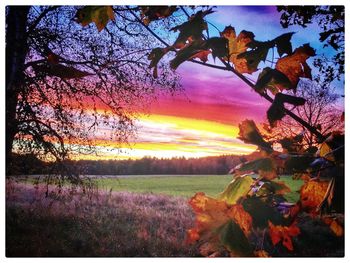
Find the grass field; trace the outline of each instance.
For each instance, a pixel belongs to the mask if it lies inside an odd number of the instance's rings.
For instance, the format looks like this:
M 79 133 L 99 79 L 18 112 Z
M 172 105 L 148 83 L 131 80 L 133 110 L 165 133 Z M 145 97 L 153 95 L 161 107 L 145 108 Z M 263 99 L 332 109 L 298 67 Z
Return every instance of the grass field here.
M 176 196 L 191 197 L 197 192 L 205 192 L 207 195 L 215 197 L 219 193 L 224 190 L 225 186 L 232 180 L 232 175 L 200 175 L 196 176 L 154 176 L 127 178 L 110 178 L 96 179 L 100 189 L 116 191 L 127 191 L 141 193 L 168 194 L 166 195 Z M 298 197 L 298 191 L 303 183 L 303 180 L 294 180 L 289 176 L 282 176 L 279 181 L 283 181 L 291 188 L 291 192 L 286 195 L 287 200 L 291 202 L 297 201 Z

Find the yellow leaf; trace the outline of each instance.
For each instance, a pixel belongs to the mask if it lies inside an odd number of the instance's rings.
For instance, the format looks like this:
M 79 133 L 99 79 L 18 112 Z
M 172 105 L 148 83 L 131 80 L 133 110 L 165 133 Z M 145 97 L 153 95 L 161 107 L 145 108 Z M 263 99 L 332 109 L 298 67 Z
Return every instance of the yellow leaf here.
M 250 74 L 256 71 L 255 69 L 252 69 L 248 67 L 247 60 L 244 58 L 237 58 L 238 55 L 244 52 L 248 49 L 248 44 L 254 39 L 254 35 L 252 32 L 244 31 L 244 30 L 240 32 L 240 33 L 237 38 L 236 33 L 234 27 L 228 25 L 221 34 L 221 36 L 229 40 L 228 41 L 229 53 L 229 58 L 226 58 L 226 60 L 232 62 L 235 66 L 235 68 L 238 72 L 243 73 L 248 73 Z
M 331 147 L 325 142 L 323 142 L 319 150 L 319 156 L 324 158 L 330 161 L 335 161 L 333 154 L 331 153 L 332 151 Z
M 306 211 L 312 214 L 316 214 L 317 213 L 317 209 L 320 204 L 323 200 L 328 188 L 329 182 L 325 181 L 314 180 L 310 180 L 305 183 L 304 184 L 301 188 L 300 192 L 300 196 L 301 208 Z

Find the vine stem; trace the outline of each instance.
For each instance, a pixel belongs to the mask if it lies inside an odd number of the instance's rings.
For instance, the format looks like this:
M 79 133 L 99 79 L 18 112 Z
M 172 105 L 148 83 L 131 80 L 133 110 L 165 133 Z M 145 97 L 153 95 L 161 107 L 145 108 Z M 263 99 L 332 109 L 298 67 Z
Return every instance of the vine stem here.
M 193 60 L 189 60 L 190 62 L 203 65 L 204 66 L 215 68 L 217 69 L 231 71 L 245 83 L 250 87 L 263 98 L 271 103 L 275 100 L 266 93 L 261 93 L 256 90 L 255 84 L 248 80 L 243 74 L 239 72 L 223 59 L 219 58 L 224 67 L 206 63 L 198 61 Z M 319 141 L 324 141 L 326 138 L 315 128 L 291 111 L 283 107 L 281 108 L 285 114 L 289 116 L 302 125 L 318 138 Z M 137 21 L 160 42 L 167 47 L 171 46 L 161 38 L 151 29 L 141 21 L 139 17 L 128 7 L 128 10 Z M 181 9 L 185 14 L 188 18 L 190 17 L 186 10 L 181 6 Z

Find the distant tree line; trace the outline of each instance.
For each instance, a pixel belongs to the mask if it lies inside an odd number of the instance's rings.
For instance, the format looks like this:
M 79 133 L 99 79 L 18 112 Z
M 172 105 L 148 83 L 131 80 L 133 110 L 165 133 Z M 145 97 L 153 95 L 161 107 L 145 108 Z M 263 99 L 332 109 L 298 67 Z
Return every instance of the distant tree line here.
M 136 175 L 159 174 L 226 174 L 235 166 L 244 160 L 244 156 L 230 155 L 223 155 L 223 156 L 192 158 L 187 159 L 183 157 L 167 159 L 150 157 L 145 157 L 141 159 L 135 160 L 130 159 L 126 160 L 84 160 L 72 161 L 74 160 L 65 161 L 64 165 L 74 173 L 90 175 Z M 47 163 L 40 160 L 33 155 L 16 155 L 14 159 L 16 163 L 14 174 L 44 174 L 51 173 L 55 168 L 55 163 Z

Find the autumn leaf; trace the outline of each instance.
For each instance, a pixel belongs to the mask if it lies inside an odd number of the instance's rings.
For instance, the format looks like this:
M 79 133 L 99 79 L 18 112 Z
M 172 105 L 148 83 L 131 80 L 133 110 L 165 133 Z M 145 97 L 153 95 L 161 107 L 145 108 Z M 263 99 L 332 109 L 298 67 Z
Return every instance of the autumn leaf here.
M 196 222 L 201 231 L 205 230 L 209 230 L 213 228 L 217 227 L 225 223 L 228 219 L 227 213 L 228 209 L 227 205 L 225 201 L 215 199 L 207 196 L 203 192 L 196 193 L 190 200 L 189 203 L 192 208 L 196 214 Z
M 333 150 L 331 148 L 327 143 L 328 142 L 323 142 L 320 147 L 318 153 L 319 156 L 324 158 L 328 160 L 333 162 L 335 161 L 334 157 L 332 153 Z
M 202 62 L 206 62 L 208 60 L 208 56 L 211 52 L 214 57 L 222 57 L 227 55 L 227 41 L 223 38 L 214 37 L 205 41 L 201 39 L 192 41 L 188 43 L 181 49 L 177 53 L 174 59 L 170 61 L 170 67 L 175 70 L 180 64 L 188 60 L 199 58 Z
M 330 133 L 326 139 L 321 145 L 319 149 L 316 154 L 321 157 L 328 160 L 329 161 L 335 162 L 340 164 L 344 162 L 344 150 L 345 138 L 343 133 L 341 132 L 335 131 L 331 133 Z
M 263 69 L 263 70 L 259 75 L 255 86 L 255 90 L 261 93 L 265 92 L 266 89 L 270 90 L 272 94 L 276 95 L 279 91 L 283 91 L 284 89 L 288 90 L 292 88 L 292 85 L 288 78 L 281 72 L 275 69 L 271 69 L 270 67 L 267 67 Z
M 290 32 L 281 35 L 273 40 L 277 48 L 277 51 L 280 57 L 284 54 L 286 54 L 290 55 L 292 52 L 291 38 L 294 33 L 295 32 Z
M 249 242 L 247 238 L 238 224 L 231 220 L 229 220 L 219 231 L 220 240 L 227 250 L 231 252 L 230 256 L 240 257 L 251 256 L 253 255 L 253 252 Z
M 269 157 L 265 157 L 267 158 L 262 158 L 258 159 L 248 162 L 246 162 L 235 167 L 235 173 L 237 174 L 241 174 L 254 172 L 259 174 L 260 178 L 264 178 L 270 180 L 271 180 L 277 177 L 276 169 L 276 165 L 273 159 Z
M 258 66 L 260 62 L 265 62 L 268 52 L 271 47 L 273 47 L 273 42 L 267 41 L 268 42 L 253 41 L 248 44 L 249 50 L 239 54 L 237 58 L 241 60 L 244 59 L 246 62 L 246 66 L 249 70 L 250 71 L 246 73 L 252 73 L 258 70 Z
M 241 204 L 236 204 L 238 205 L 234 205 L 227 211 L 229 218 L 230 218 L 236 223 L 239 225 L 246 237 L 248 237 L 251 231 L 252 225 L 252 218 L 250 214 L 246 212 Z
M 293 245 L 292 240 L 291 238 L 299 235 L 300 234 L 300 230 L 298 226 L 295 223 L 289 226 L 274 225 L 274 224 L 269 221 L 269 233 L 272 243 L 274 246 L 280 242 L 281 240 L 283 245 L 283 246 L 287 248 L 289 251 L 293 251 L 294 249 Z
M 284 152 L 291 153 L 297 153 L 303 151 L 303 147 L 301 143 L 304 137 L 305 132 L 302 132 L 297 135 L 293 137 L 286 137 L 278 141 L 281 145 L 284 151 Z M 315 149 L 311 149 L 309 150 L 313 150 Z M 317 148 L 316 149 L 317 151 Z
M 177 7 L 175 6 L 140 6 L 141 14 L 141 18 L 143 22 L 145 25 L 149 25 L 150 22 L 154 21 L 171 16 L 177 9 Z
M 224 201 L 220 199 L 215 199 L 207 196 L 203 193 L 196 193 L 195 196 L 190 199 L 189 203 L 196 215 L 195 227 L 188 230 L 187 233 L 187 242 L 192 243 L 199 240 L 202 241 L 206 241 L 203 246 L 200 247 L 201 254 L 207 256 L 220 254 L 220 247 L 224 246 L 227 250 L 236 255 L 247 255 L 251 253 L 249 243 L 247 238 L 250 234 L 253 220 L 249 213 L 244 210 L 243 206 L 239 204 L 229 205 Z
M 285 223 L 285 219 L 283 216 L 271 202 L 267 200 L 263 200 L 260 196 L 252 196 L 245 199 L 243 199 L 241 203 L 245 211 L 251 215 L 252 219 L 252 223 L 254 228 L 264 228 L 268 226 L 268 221 L 270 221 L 274 224 L 281 224 Z
M 153 77 L 156 78 L 158 77 L 157 66 L 162 57 L 172 49 L 171 47 L 163 48 L 161 48 L 157 47 L 159 48 L 154 48 L 148 56 L 148 60 L 151 60 L 149 67 L 150 68 L 154 68 L 153 73 Z
M 210 8 L 209 10 L 203 11 L 199 11 L 194 15 L 189 18 L 189 20 L 178 26 L 173 27 L 171 30 L 176 32 L 179 31 L 179 35 L 175 41 L 173 45 L 174 48 L 179 49 L 183 48 L 186 44 L 187 42 L 191 42 L 193 41 L 202 39 L 202 32 L 207 29 L 207 24 L 204 20 L 204 17 L 209 14 L 214 12 Z
M 239 139 L 245 142 L 245 143 L 257 145 L 260 149 L 270 152 L 272 151 L 271 145 L 263 139 L 263 138 L 255 124 L 256 123 L 252 120 L 245 120 L 239 124 L 239 135 L 238 139 Z
M 292 85 L 293 89 L 296 89 L 298 82 L 301 77 L 311 79 L 311 70 L 306 61 L 309 57 L 315 56 L 315 49 L 311 48 L 309 44 L 305 44 L 298 48 L 290 55 L 280 58 L 277 62 L 275 68 L 287 76 L 290 81 Z
M 197 241 L 199 240 L 200 236 L 198 232 L 198 229 L 197 228 L 194 228 L 187 230 L 187 236 L 186 243 L 188 244 L 192 244 Z
M 281 93 L 277 93 L 275 96 L 273 103 L 272 103 L 267 112 L 267 117 L 271 127 L 275 127 L 277 121 L 282 119 L 285 115 L 284 109 L 284 103 L 287 103 L 296 106 L 300 106 L 304 104 L 305 104 L 305 99 L 300 97 L 293 96 L 286 94 Z
M 283 195 L 289 192 L 291 192 L 291 190 L 284 182 L 280 181 L 273 181 L 269 180 L 265 182 L 264 182 L 263 186 L 262 186 L 260 191 L 256 194 L 258 195 L 262 193 L 268 193 L 268 194 L 272 193 L 276 195 Z
M 227 186 L 223 192 L 219 194 L 219 199 L 225 201 L 229 204 L 235 204 L 239 199 L 243 197 L 249 192 L 252 185 L 254 181 L 250 176 L 240 176 L 242 177 L 237 177 L 232 180 Z
M 220 245 L 220 241 L 218 237 L 214 237 L 216 238 L 212 238 L 211 240 L 200 245 L 199 250 L 199 251 L 202 256 L 209 257 L 215 257 L 220 256 L 222 251 L 222 247 Z
M 63 79 L 76 79 L 85 77 L 94 74 L 83 71 L 77 69 L 73 67 L 69 67 L 61 64 L 42 64 L 40 65 L 34 65 L 33 67 L 36 73 L 39 74 L 44 74 L 46 75 L 59 77 Z
M 174 59 L 170 61 L 170 66 L 172 69 L 176 69 L 180 64 L 187 60 L 189 60 L 195 58 L 199 58 L 202 62 L 206 62 L 208 60 L 207 57 L 211 52 L 212 51 L 209 51 L 205 41 L 203 40 L 195 40 L 185 45 L 182 49 L 178 51 Z
M 258 250 L 254 251 L 254 256 L 259 257 L 265 258 L 270 257 L 268 253 L 264 250 Z
M 330 225 L 330 228 L 335 235 L 339 237 L 340 237 L 344 235 L 344 230 L 343 226 L 342 226 L 335 220 L 334 219 Z
M 221 58 L 227 56 L 228 52 L 228 42 L 226 38 L 220 37 L 212 37 L 207 40 L 206 43 L 207 48 L 211 49 L 213 58 L 219 57 Z
M 241 73 L 247 73 L 251 74 L 257 70 L 256 68 L 249 67 L 246 58 L 238 58 L 238 55 L 244 52 L 248 49 L 248 45 L 254 38 L 254 34 L 251 32 L 243 30 L 237 37 L 234 27 L 228 25 L 224 30 L 224 31 L 220 33 L 221 37 L 228 39 L 228 58 L 225 60 L 232 62 L 234 65 L 236 70 Z
M 77 22 L 81 24 L 84 27 L 93 22 L 96 26 L 99 32 L 104 29 L 110 20 L 114 20 L 115 18 L 114 12 L 112 6 L 85 6 L 77 11 L 75 18 Z
M 340 220 L 337 218 L 332 217 L 328 216 L 324 216 L 323 218 L 322 216 L 322 221 L 329 226 L 332 232 L 338 237 L 340 237 L 344 235 L 344 222 L 339 222 L 344 220 Z
M 237 59 L 244 59 L 246 62 L 246 66 L 250 71 L 246 73 L 251 73 L 258 70 L 258 66 L 260 62 L 265 62 L 267 56 L 270 49 L 276 46 L 278 52 L 281 57 L 284 53 L 289 54 L 291 53 L 291 42 L 290 44 L 291 36 L 295 33 L 286 33 L 270 41 L 259 41 L 253 40 L 249 41 L 246 45 L 249 49 L 237 55 Z
M 301 207 L 303 210 L 308 212 L 313 215 L 317 213 L 317 210 L 322 201 L 323 201 L 328 188 L 329 182 L 327 181 L 314 180 L 310 180 L 306 182 L 305 182 L 300 191 L 300 197 Z

